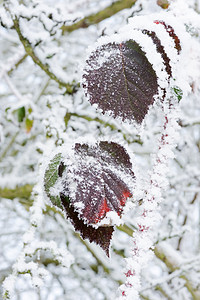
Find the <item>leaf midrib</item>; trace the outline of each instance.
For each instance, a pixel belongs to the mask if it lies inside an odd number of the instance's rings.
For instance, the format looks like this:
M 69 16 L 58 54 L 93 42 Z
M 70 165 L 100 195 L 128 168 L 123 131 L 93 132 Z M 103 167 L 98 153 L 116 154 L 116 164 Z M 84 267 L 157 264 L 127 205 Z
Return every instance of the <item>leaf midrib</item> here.
M 126 77 L 125 71 L 125 67 L 123 55 L 121 48 L 121 45 L 123 44 L 119 44 L 119 48 L 122 62 L 122 68 L 124 76 L 125 86 L 126 86 L 126 90 L 128 97 L 129 102 L 133 112 L 134 110 L 134 108 L 132 103 L 130 97 L 128 90 L 128 85 L 127 83 L 128 81 Z

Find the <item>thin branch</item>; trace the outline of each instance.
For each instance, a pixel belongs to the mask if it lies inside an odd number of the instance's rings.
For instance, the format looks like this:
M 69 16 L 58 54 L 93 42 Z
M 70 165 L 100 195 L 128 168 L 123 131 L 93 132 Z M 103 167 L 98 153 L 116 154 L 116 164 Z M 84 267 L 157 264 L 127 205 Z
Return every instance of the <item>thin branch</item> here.
M 75 84 L 74 82 L 70 83 L 66 83 L 61 80 L 57 77 L 55 75 L 50 69 L 50 68 L 47 64 L 43 64 L 41 60 L 37 57 L 31 44 L 28 40 L 28 39 L 23 36 L 21 30 L 20 31 L 19 19 L 16 17 L 13 19 L 14 27 L 23 46 L 28 56 L 29 55 L 31 57 L 35 64 L 37 64 L 51 79 L 55 81 L 61 86 L 66 88 L 66 92 L 69 94 L 71 94 L 77 91 L 77 89 L 79 86 L 79 84 Z
M 63 25 L 61 28 L 63 32 L 63 33 L 68 32 L 69 33 L 80 28 L 86 28 L 90 26 L 91 25 L 99 23 L 104 20 L 114 15 L 120 11 L 124 9 L 130 8 L 135 4 L 137 0 L 120 0 L 113 3 L 109 6 L 103 9 L 103 10 L 89 16 L 87 16 L 76 23 L 72 25 L 67 26 Z
M 106 267 L 102 261 L 93 250 L 90 246 L 88 242 L 82 239 L 78 233 L 74 233 L 74 234 L 87 249 L 92 255 L 95 259 L 97 261 L 98 265 L 101 265 L 105 273 L 110 274 L 110 271 L 108 267 Z
M 23 61 L 27 58 L 28 54 L 26 52 L 23 56 L 23 57 L 20 58 L 15 64 L 7 73 L 9 76 L 22 62 L 23 64 Z
M 185 124 L 180 121 L 179 120 L 179 125 L 182 127 L 187 127 L 191 126 L 200 125 L 200 121 L 196 121 L 191 123 L 185 123 Z
M 20 93 L 12 82 L 9 76 L 5 73 L 4 76 L 3 76 L 6 82 L 13 94 L 19 101 L 18 103 L 21 102 L 23 103 L 25 101 L 23 95 L 20 94 Z
M 40 98 L 44 93 L 48 86 L 50 82 L 50 78 L 48 78 L 48 79 L 44 84 L 42 87 L 41 91 L 37 94 L 36 95 L 35 99 L 33 99 L 33 101 L 36 105 L 40 99 Z
M 166 292 L 160 285 L 157 285 L 155 289 L 155 290 L 160 292 L 167 300 L 173 300 Z
M 197 191 L 194 195 L 193 199 L 192 200 L 189 204 L 189 205 L 193 205 L 198 197 L 198 193 L 199 194 Z M 181 243 L 183 238 L 183 236 L 181 236 L 178 241 L 177 251 L 178 250 L 180 250 Z M 188 215 L 186 214 L 183 221 L 182 226 L 182 227 L 186 225 L 188 219 Z

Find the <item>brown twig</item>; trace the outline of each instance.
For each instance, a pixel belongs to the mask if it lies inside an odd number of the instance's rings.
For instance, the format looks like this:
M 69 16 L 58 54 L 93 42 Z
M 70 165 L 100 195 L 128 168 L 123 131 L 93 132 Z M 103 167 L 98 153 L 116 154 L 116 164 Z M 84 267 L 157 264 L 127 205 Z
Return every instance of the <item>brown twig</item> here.
M 137 0 L 120 0 L 113 3 L 109 6 L 103 9 L 103 10 L 89 16 L 87 16 L 79 21 L 75 23 L 72 25 L 67 26 L 63 25 L 61 28 L 63 32 L 63 33 L 68 32 L 69 33 L 80 28 L 86 28 L 90 26 L 91 25 L 96 24 L 114 15 L 120 11 L 124 9 L 130 8 L 135 4 Z

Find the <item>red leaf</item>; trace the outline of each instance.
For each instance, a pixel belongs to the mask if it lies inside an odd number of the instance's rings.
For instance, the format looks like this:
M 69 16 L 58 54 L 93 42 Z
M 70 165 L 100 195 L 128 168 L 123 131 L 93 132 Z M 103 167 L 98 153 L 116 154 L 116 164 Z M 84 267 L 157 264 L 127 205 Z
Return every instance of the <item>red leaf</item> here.
M 70 220 L 76 231 L 80 232 L 81 237 L 97 244 L 109 255 L 109 248 L 114 228 L 115 223 L 110 218 L 106 226 L 99 224 L 102 220 L 110 212 L 115 212 L 117 217 L 121 216 L 124 206 L 128 197 L 131 197 L 131 192 L 133 185 L 135 179 L 130 158 L 124 147 L 116 143 L 110 142 L 102 141 L 93 145 L 76 143 L 74 147 L 74 153 L 65 160 L 59 160 L 59 166 L 56 159 L 56 164 L 51 167 L 47 178 L 54 176 L 54 184 L 57 177 L 61 177 L 60 201 L 55 201 L 50 198 L 53 204 L 58 206 L 64 210 L 68 219 Z
M 128 197 L 132 195 L 130 186 L 131 186 L 135 179 L 129 155 L 121 145 L 111 142 L 101 142 L 92 146 L 85 144 L 75 144 L 74 155 L 75 163 L 63 177 L 64 194 L 70 198 L 70 203 L 78 213 L 80 218 L 84 220 L 88 225 L 97 224 L 106 216 L 108 212 L 116 212 L 116 215 L 121 216 L 125 204 Z M 69 173 L 72 178 L 72 182 L 69 183 L 67 179 Z M 70 183 L 73 187 L 75 182 L 75 191 L 70 191 Z
M 89 58 L 86 62 L 83 78 L 84 80 L 83 86 L 91 104 L 98 104 L 99 108 L 102 109 L 103 113 L 111 111 L 114 117 L 121 117 L 122 121 L 126 120 L 131 121 L 134 119 L 139 123 L 141 123 L 148 111 L 150 105 L 152 105 L 154 101 L 154 97 L 157 93 L 158 87 L 156 74 L 141 47 L 134 40 L 128 40 L 130 41 L 119 43 L 110 43 L 102 45 L 92 52 Z

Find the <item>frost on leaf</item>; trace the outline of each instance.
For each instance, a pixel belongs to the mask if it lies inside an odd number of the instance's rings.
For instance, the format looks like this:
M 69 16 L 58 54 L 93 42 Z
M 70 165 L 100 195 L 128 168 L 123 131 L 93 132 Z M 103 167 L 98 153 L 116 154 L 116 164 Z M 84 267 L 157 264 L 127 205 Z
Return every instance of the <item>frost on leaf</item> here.
M 110 43 L 99 46 L 96 50 L 92 52 L 86 63 L 83 76 L 83 86 L 91 104 L 98 104 L 98 107 L 104 112 L 112 112 L 114 117 L 120 117 L 123 121 L 128 120 L 129 122 L 134 119 L 139 123 L 141 123 L 148 111 L 149 107 L 154 101 L 154 97 L 157 93 L 158 87 L 156 74 L 141 48 L 135 41 L 131 40 L 121 43 Z
M 69 170 L 72 175 L 72 182 L 69 182 L 68 178 L 67 166 L 63 178 L 64 194 L 70 198 L 70 202 L 78 213 L 80 218 L 88 225 L 93 225 L 97 224 L 110 212 L 115 212 L 117 216 L 121 216 L 127 198 L 131 196 L 131 192 L 129 186 L 129 181 L 134 181 L 134 174 L 132 171 L 132 166 L 129 155 L 121 145 L 111 142 L 102 141 L 94 145 L 82 144 L 76 143 L 74 149 L 75 164 Z M 75 184 L 75 192 L 70 190 L 70 185 L 74 186 L 72 183 Z

